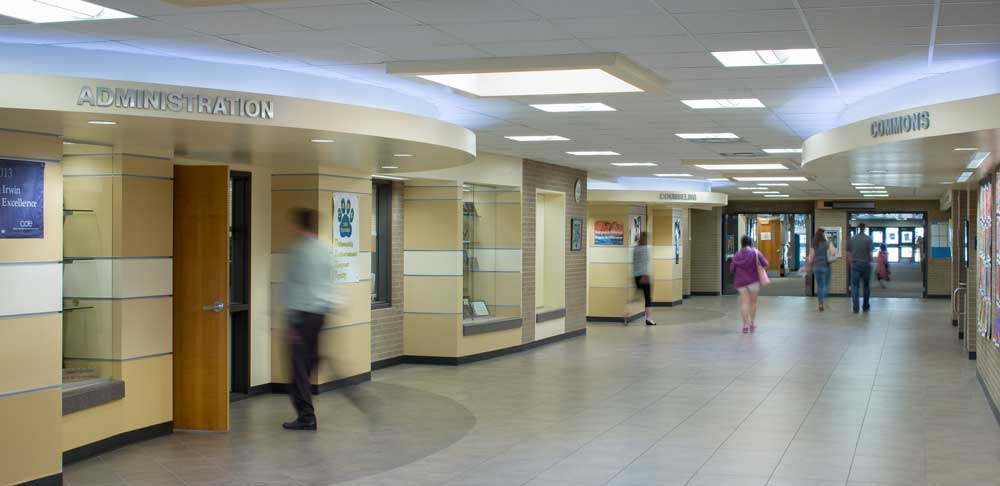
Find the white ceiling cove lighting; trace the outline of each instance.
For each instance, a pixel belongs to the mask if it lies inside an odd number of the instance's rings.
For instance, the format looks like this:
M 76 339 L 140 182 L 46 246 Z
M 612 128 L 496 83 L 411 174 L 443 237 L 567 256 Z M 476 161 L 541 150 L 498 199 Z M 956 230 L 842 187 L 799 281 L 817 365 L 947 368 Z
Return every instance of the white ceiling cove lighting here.
M 577 156 L 616 156 L 620 155 L 619 153 L 612 151 L 568 151 L 567 154 Z
M 734 177 L 735 180 L 745 182 L 805 182 L 809 180 L 806 177 L 800 176 L 777 176 L 769 177 L 752 176 L 748 177 Z
M 958 178 L 957 178 L 956 182 L 960 183 L 965 182 L 973 175 L 973 172 L 969 171 L 965 171 L 967 172 L 962 172 Z
M 730 51 L 712 52 L 713 56 L 726 67 L 771 66 L 806 65 L 822 64 L 822 61 L 816 49 L 785 49 L 783 50 L 764 50 Z
M 660 91 L 664 84 L 653 72 L 631 61 L 622 54 L 613 53 L 575 54 L 494 58 L 389 62 L 385 71 L 390 74 L 413 76 L 444 85 L 479 97 L 494 97 L 637 92 Z
M 977 169 L 986 159 L 992 152 L 986 151 L 982 151 L 980 152 L 976 152 L 970 160 L 966 167 L 968 169 Z
M 516 141 L 523 142 L 552 141 L 569 141 L 570 139 L 561 136 L 555 135 L 535 135 L 531 136 L 505 136 L 504 138 Z
M 765 148 L 761 149 L 766 153 L 771 154 L 798 154 L 802 153 L 802 148 Z
M 0 4 L 0 15 L 6 16 L 33 23 L 42 23 L 135 18 L 134 15 L 80 0 L 3 0 Z
M 688 140 L 720 139 L 738 139 L 739 137 L 733 133 L 727 132 L 725 133 L 676 133 L 675 135 L 680 138 Z
M 697 164 L 694 166 L 706 170 L 730 171 L 751 170 L 787 170 L 788 168 L 782 164 L 771 163 L 769 164 Z
M 692 109 L 718 109 L 741 108 L 764 108 L 765 106 L 758 98 L 748 98 L 746 99 L 708 99 L 686 100 L 681 101 Z
M 687 173 L 663 173 L 659 174 L 653 174 L 654 176 L 659 177 L 678 177 L 676 178 L 685 177 L 692 177 L 692 175 Z
M 763 196 L 766 198 L 788 198 L 791 196 L 784 194 L 767 194 Z
M 648 162 L 615 162 L 610 165 L 621 167 L 654 167 L 659 165 L 656 163 Z
M 616 111 L 616 109 L 603 103 L 556 103 L 552 104 L 532 104 L 531 107 L 548 112 L 595 112 Z

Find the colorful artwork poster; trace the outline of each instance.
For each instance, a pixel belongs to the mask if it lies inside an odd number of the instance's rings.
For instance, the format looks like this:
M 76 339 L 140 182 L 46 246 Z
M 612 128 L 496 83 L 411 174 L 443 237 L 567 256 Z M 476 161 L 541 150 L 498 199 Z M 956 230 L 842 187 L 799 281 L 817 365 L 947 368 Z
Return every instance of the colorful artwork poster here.
M 994 345 L 1000 345 L 1000 314 L 994 314 L 989 324 L 992 328 L 987 330 L 991 334 Z M 995 212 L 1000 218 L 1000 185 L 998 185 L 995 192 L 991 192 L 994 204 L 990 216 Z M 995 289 L 991 287 L 993 294 L 993 298 L 995 301 L 995 309 L 1000 313 L 1000 289 Z M 1000 243 L 993 243 L 994 261 L 1000 262 Z M 1000 224 L 996 224 L 994 229 L 996 232 L 996 239 L 993 239 L 994 242 L 1000 242 Z M 994 276 L 994 285 L 1000 281 L 1000 276 Z M 999 217 L 996 221 L 1000 221 Z
M 630 246 L 634 246 L 638 245 L 640 238 L 642 230 L 642 216 L 638 215 L 632 215 L 631 218 L 631 226 L 630 224 L 631 231 Z
M 594 245 L 624 245 L 624 225 L 619 221 L 596 221 L 594 228 Z
M 360 216 L 358 212 L 360 207 L 358 194 L 352 193 L 334 193 L 334 227 L 333 244 L 335 255 L 335 262 L 336 282 L 360 282 L 360 233 L 359 228 Z
M 992 218 L 994 209 L 993 205 L 994 200 L 992 183 L 988 182 L 980 186 L 977 214 L 977 261 L 978 265 L 977 272 L 977 329 L 980 335 L 984 337 L 991 336 L 991 329 L 994 318 L 992 307 L 991 277 L 992 271 Z

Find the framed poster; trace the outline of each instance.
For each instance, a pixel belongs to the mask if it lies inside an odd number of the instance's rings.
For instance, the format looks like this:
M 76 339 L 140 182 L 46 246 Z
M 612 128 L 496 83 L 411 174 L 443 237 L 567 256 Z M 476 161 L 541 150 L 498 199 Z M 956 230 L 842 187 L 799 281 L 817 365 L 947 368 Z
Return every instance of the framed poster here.
M 993 309 L 995 311 L 988 325 L 992 328 L 988 330 L 992 338 L 994 345 L 1000 346 L 1000 288 L 991 288 L 992 296 L 995 301 Z M 993 199 L 993 211 L 987 214 L 990 216 L 1000 216 L 1000 184 L 997 184 L 995 188 L 991 188 L 990 194 Z M 1000 230 L 1000 222 L 992 229 L 996 232 L 991 235 L 993 239 L 994 263 L 1000 262 Z M 993 273 L 993 285 L 1000 283 L 1000 277 Z M 994 265 L 994 270 L 1000 270 L 1000 266 Z
M 683 245 L 682 238 L 683 238 L 682 227 L 683 210 L 675 208 L 673 208 L 672 221 L 673 234 L 672 232 L 675 259 L 675 263 L 680 263 L 680 259 L 682 255 L 682 249 Z
M 583 219 L 571 218 L 571 244 L 570 251 L 579 251 L 582 249 L 583 227 Z
M 18 160 L 0 159 L 0 238 L 44 238 L 44 163 Z
M 894 227 L 886 228 L 886 235 L 885 244 L 890 245 L 895 245 L 899 244 L 899 228 Z
M 630 226 L 631 230 L 630 246 L 634 246 L 638 245 L 640 237 L 642 230 L 642 216 L 636 215 L 631 216 L 631 222 Z
M 771 232 L 762 232 L 760 233 L 761 241 L 769 241 L 772 239 L 771 234 Z
M 334 210 L 334 224 L 333 247 L 335 259 L 335 266 L 336 282 L 342 282 L 351 283 L 360 281 L 360 260 L 359 256 L 360 238 L 358 225 L 361 216 L 357 213 L 360 207 L 358 193 L 335 193 L 333 198 Z
M 618 221 L 595 221 L 594 232 L 594 245 L 624 245 L 624 227 L 622 223 Z
M 821 227 L 825 234 L 828 242 L 835 250 L 834 259 L 842 257 L 842 227 Z
M 913 233 L 910 231 L 905 231 L 901 232 L 901 243 L 906 244 L 907 244 L 913 243 Z
M 977 244 L 976 248 L 978 293 L 977 297 L 977 330 L 982 337 L 991 337 L 994 325 L 993 300 L 991 286 L 992 280 L 992 259 L 993 252 L 991 242 L 993 236 L 992 231 L 992 222 L 994 209 L 993 184 L 991 179 L 987 179 L 980 185 L 977 212 Z M 932 250 L 933 252 L 934 230 L 932 225 L 931 234 Z

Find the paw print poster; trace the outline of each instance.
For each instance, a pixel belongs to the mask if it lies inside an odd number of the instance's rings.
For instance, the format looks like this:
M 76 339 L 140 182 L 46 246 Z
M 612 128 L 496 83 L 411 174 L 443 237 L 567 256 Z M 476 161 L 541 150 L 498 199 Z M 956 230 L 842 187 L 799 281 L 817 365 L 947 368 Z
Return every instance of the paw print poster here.
M 336 282 L 358 282 L 360 274 L 360 259 L 359 254 L 360 232 L 359 227 L 361 219 L 359 201 L 359 195 L 351 193 L 334 193 L 334 208 L 333 240 L 336 260 Z

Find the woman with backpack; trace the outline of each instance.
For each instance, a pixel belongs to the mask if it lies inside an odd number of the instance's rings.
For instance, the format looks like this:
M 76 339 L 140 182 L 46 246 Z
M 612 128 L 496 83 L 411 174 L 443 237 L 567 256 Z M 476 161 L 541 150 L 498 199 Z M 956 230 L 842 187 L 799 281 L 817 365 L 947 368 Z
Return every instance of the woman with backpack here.
M 761 286 L 769 283 L 766 272 L 768 261 L 758 250 L 753 247 L 753 242 L 749 236 L 742 236 L 741 241 L 741 250 L 734 254 L 730 262 L 730 271 L 734 276 L 734 284 L 740 294 L 741 312 L 743 323 L 743 334 L 756 330 L 755 319 L 759 294 Z

